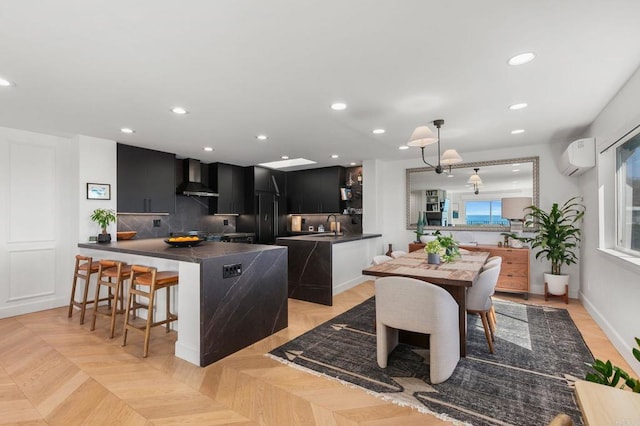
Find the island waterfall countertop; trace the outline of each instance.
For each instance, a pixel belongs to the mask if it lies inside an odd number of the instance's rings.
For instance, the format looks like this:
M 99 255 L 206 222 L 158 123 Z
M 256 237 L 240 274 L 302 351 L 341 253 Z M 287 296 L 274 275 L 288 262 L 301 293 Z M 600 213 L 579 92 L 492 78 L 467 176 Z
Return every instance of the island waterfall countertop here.
M 382 248 L 378 239 L 382 234 L 349 234 L 336 236 L 332 233 L 328 232 L 323 234 L 315 234 L 276 238 L 276 244 L 288 247 L 288 293 L 290 298 L 328 305 L 333 305 L 333 296 L 366 280 L 360 271 L 370 265 L 372 257 Z
M 139 239 L 125 240 L 108 243 L 79 243 L 77 247 L 138 255 L 155 257 L 180 261 L 199 263 L 206 259 L 229 255 L 264 251 L 276 248 L 278 246 L 271 246 L 247 244 L 235 244 L 220 242 L 203 241 L 197 245 L 188 247 L 174 247 L 164 242 L 164 238 L 152 238 L 150 239 Z
M 205 366 L 277 332 L 288 326 L 287 281 L 287 248 L 279 246 L 204 241 L 192 247 L 172 247 L 161 238 L 154 238 L 103 243 L 78 243 L 85 255 L 98 259 L 106 258 L 179 271 L 179 284 L 175 289 L 178 295 L 171 298 L 173 303 L 177 303 L 177 325 L 178 339 L 175 345 L 175 355 L 197 365 Z M 160 310 L 155 315 L 162 317 Z

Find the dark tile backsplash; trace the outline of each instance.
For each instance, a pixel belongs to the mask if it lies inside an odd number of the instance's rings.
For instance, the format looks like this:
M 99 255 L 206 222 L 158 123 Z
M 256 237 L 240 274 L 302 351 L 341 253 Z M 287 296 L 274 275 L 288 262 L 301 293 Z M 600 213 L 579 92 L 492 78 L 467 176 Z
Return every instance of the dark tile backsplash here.
M 181 233 L 196 230 L 203 232 L 218 233 L 236 232 L 236 216 L 216 216 L 208 214 L 208 198 L 190 197 L 178 195 L 176 199 L 176 213 L 168 215 L 140 215 L 124 214 L 118 215 L 118 231 L 128 231 L 132 230 L 137 232 L 136 238 L 150 238 L 165 237 L 173 233 Z M 153 227 L 154 220 L 160 220 L 160 227 Z

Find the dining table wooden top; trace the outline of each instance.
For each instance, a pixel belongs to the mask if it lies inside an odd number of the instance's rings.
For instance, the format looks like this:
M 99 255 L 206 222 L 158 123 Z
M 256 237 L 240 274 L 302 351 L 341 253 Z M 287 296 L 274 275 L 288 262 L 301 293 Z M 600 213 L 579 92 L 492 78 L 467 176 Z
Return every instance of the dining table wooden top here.
M 474 283 L 489 255 L 489 252 L 473 251 L 466 252 L 455 260 L 434 265 L 427 262 L 427 254 L 422 250 L 418 250 L 398 258 L 393 259 L 378 265 L 373 265 L 362 270 L 362 274 L 382 277 L 387 276 L 400 276 L 418 279 L 436 284 L 469 287 Z

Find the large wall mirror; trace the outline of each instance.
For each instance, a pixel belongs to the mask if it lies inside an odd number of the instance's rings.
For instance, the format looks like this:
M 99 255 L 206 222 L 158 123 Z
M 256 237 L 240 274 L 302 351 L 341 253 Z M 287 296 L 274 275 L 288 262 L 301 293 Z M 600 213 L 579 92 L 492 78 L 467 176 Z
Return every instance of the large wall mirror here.
M 456 164 L 439 175 L 430 167 L 406 169 L 406 217 L 407 229 L 416 230 L 419 212 L 426 212 L 428 224 L 424 228 L 430 230 L 505 231 L 509 231 L 509 222 L 501 216 L 501 199 L 508 197 L 531 197 L 534 205 L 539 206 L 539 157 L 526 157 L 492 161 Z M 482 183 L 474 187 L 469 181 L 475 173 L 479 176 Z

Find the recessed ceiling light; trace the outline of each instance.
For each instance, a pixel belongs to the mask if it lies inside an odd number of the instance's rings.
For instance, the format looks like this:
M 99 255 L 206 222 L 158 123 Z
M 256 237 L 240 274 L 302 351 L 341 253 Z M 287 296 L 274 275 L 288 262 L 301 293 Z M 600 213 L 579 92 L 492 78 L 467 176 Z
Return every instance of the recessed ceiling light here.
M 187 114 L 188 114 L 188 111 L 185 109 L 181 107 L 173 107 L 171 111 L 176 114 L 182 115 Z
M 356 162 L 352 162 L 348 164 L 350 164 L 350 166 L 354 166 L 358 164 Z
M 409 146 L 407 145 L 402 145 L 397 148 L 400 150 L 408 150 L 409 148 Z
M 259 140 L 267 140 L 268 138 L 267 136 L 263 134 L 260 134 L 255 137 Z
M 208 152 L 212 152 L 213 150 L 213 148 L 211 147 L 204 147 L 203 150 Z
M 514 56 L 508 60 L 508 64 L 511 65 L 515 66 L 525 64 L 533 60 L 536 56 L 533 52 L 526 52 L 524 53 L 518 54 Z
M 335 154 L 332 154 L 331 157 L 332 159 L 336 159 L 339 158 L 339 155 Z
M 5 78 L 0 77 L 0 86 L 5 87 L 11 86 L 14 84 L 8 80 L 4 79 Z
M 374 134 L 383 134 L 385 133 L 385 129 L 379 128 L 377 129 L 375 129 L 371 132 Z
M 347 107 L 348 106 L 344 103 L 340 102 L 336 102 L 331 105 L 331 109 L 338 111 L 345 110 Z
M 287 160 L 290 158 L 288 156 L 284 155 L 280 157 L 282 158 L 280 159 Z
M 132 129 L 128 128 L 121 128 L 120 130 L 122 133 L 131 134 L 135 133 L 136 132 Z
M 517 134 L 521 134 L 525 132 L 525 130 L 523 129 L 515 129 L 517 130 L 513 130 L 512 129 L 511 134 L 515 135 Z
M 518 103 L 510 106 L 509 107 L 510 110 L 519 110 L 527 107 L 529 105 L 526 103 Z

